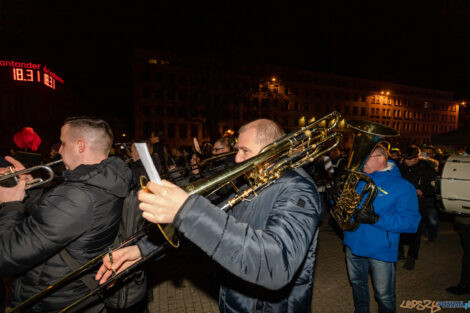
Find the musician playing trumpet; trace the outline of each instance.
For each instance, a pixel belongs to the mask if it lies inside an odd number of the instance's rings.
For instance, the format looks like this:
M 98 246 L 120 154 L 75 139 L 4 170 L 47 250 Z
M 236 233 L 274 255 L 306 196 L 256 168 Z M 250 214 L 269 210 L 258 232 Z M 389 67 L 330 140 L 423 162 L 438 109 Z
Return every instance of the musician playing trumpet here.
M 314 182 L 303 169 L 295 169 L 287 172 L 258 194 L 235 205 L 228 214 L 201 196 L 188 194 L 177 186 L 165 181 L 162 186 L 150 182 L 147 186 L 152 193 L 139 192 L 140 207 L 144 218 L 154 223 L 172 223 L 181 233 L 204 251 L 224 268 L 221 281 L 219 307 L 221 312 L 243 312 L 264 311 L 284 313 L 310 312 L 312 299 L 312 282 L 319 221 L 321 213 L 318 194 Z M 244 125 L 239 131 L 238 151 L 235 159 L 236 163 L 240 163 L 257 155 L 261 149 L 284 135 L 283 130 L 272 120 L 260 119 Z M 96 277 L 103 283 L 113 274 L 113 270 L 120 272 L 154 249 L 148 242 L 142 240 L 136 245 L 113 252 L 113 266 L 108 256 L 104 257 L 103 264 Z
M 25 178 L 21 176 L 17 186 L 9 188 L 0 187 L 0 276 L 13 276 L 12 301 L 11 305 L 15 306 L 42 290 L 68 273 L 71 269 L 65 258 L 69 257 L 81 265 L 95 257 L 112 244 L 118 230 L 124 196 L 128 194 L 132 176 L 131 172 L 123 161 L 115 157 L 108 158 L 113 139 L 111 128 L 105 121 L 92 118 L 72 118 L 65 121 L 60 134 L 61 145 L 59 150 L 66 168 L 64 172 L 64 182 L 43 195 L 38 202 L 28 204 L 28 211 L 25 202 Z M 88 288 L 81 279 L 72 282 L 30 308 L 34 312 L 56 312 L 88 292 Z M 85 312 L 100 312 L 105 306 L 101 303 L 88 303 Z M 17 170 L 22 169 L 22 165 L 9 158 Z

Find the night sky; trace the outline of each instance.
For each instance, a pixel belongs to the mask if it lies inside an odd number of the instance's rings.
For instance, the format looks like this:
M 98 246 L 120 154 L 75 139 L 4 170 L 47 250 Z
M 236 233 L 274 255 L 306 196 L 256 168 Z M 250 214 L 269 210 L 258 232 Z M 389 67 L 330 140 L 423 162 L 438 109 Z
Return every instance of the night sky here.
M 453 91 L 457 100 L 470 97 L 470 81 L 467 76 L 470 69 L 470 5 L 465 1 L 427 0 L 399 1 L 323 1 L 313 4 L 290 1 L 201 1 L 133 1 L 136 3 L 111 1 L 74 1 L 33 1 L 5 0 L 0 3 L 0 34 L 2 41 L 0 52 L 4 59 L 13 58 L 36 61 L 50 66 L 52 70 L 64 77 L 66 84 L 78 94 L 84 102 L 94 103 L 118 104 L 124 113 L 132 102 L 130 86 L 130 59 L 134 48 L 161 49 L 183 55 L 221 55 L 313 70 Z

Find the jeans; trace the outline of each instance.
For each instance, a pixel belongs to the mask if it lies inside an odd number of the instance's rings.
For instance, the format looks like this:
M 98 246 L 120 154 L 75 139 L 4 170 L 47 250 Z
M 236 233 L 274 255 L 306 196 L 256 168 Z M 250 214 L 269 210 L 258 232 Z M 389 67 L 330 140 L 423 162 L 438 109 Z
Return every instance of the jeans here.
M 355 313 L 369 313 L 370 298 L 369 293 L 368 281 L 369 269 L 371 274 L 375 297 L 378 303 L 378 313 L 396 313 L 395 276 L 395 263 L 376 260 L 371 258 L 354 256 L 348 246 L 346 248 L 346 256 L 348 275 L 352 285 Z
M 427 212 L 428 218 L 428 232 L 427 237 L 428 235 L 428 240 L 435 241 L 437 237 L 438 232 L 439 220 L 438 212 L 436 207 L 430 207 Z
M 422 223 L 425 223 L 424 224 L 420 233 L 422 235 L 428 236 L 427 237 L 427 239 L 431 241 L 436 241 L 437 235 L 438 235 L 439 219 L 437 208 L 433 205 L 428 205 L 422 209 Z

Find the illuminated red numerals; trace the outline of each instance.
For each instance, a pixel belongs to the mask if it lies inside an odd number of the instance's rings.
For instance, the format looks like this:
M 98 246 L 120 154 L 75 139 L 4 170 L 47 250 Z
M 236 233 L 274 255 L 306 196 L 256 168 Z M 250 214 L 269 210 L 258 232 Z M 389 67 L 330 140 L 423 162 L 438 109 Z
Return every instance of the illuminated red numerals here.
M 20 68 L 13 68 L 13 79 L 19 81 L 23 81 L 24 79 L 24 70 Z
M 13 68 L 13 80 L 18 81 L 28 81 L 32 82 L 35 81 L 34 70 L 31 69 Z M 43 84 L 53 89 L 56 89 L 56 79 L 50 75 L 46 73 L 44 73 L 43 78 Z M 41 73 L 38 69 L 36 72 L 36 80 L 37 82 L 41 82 Z
M 26 76 L 24 80 L 27 81 L 34 81 L 33 70 L 31 69 L 27 69 L 26 72 Z
M 13 80 L 22 81 L 34 81 L 34 71 L 31 69 L 27 69 L 25 70 L 21 68 L 13 68 Z
M 44 74 L 44 84 L 49 87 L 53 89 L 55 89 L 55 79 L 49 75 L 45 73 Z

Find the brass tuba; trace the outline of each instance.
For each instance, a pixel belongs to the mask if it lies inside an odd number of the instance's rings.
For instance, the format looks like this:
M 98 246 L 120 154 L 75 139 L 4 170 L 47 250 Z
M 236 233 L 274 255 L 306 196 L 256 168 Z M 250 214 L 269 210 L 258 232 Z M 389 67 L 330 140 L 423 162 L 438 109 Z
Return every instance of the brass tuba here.
M 362 210 L 369 213 L 373 211 L 372 202 L 376 196 L 377 190 L 375 184 L 369 176 L 361 172 L 365 163 L 374 149 L 379 145 L 389 145 L 383 138 L 399 136 L 399 132 L 394 129 L 378 123 L 367 121 L 357 121 L 346 122 L 348 127 L 355 131 L 352 148 L 349 155 L 347 164 L 345 168 L 347 175 L 335 205 L 330 212 L 342 230 L 353 231 L 359 226 L 353 217 Z M 360 180 L 365 181 L 366 185 L 360 193 L 355 190 Z M 384 149 L 388 150 L 388 146 Z

